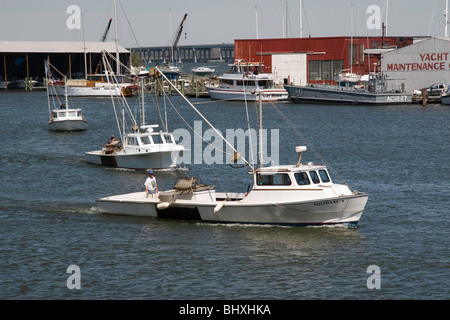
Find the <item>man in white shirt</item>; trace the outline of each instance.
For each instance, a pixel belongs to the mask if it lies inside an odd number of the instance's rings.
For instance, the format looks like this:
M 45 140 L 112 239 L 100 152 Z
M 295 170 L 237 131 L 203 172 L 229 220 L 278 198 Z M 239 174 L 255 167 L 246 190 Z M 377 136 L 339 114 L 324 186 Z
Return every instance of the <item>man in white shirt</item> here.
M 152 170 L 150 168 L 148 171 L 148 176 L 144 184 L 146 192 L 146 195 L 153 194 L 157 194 L 158 192 L 157 184 L 156 182 L 156 178 L 155 178 Z

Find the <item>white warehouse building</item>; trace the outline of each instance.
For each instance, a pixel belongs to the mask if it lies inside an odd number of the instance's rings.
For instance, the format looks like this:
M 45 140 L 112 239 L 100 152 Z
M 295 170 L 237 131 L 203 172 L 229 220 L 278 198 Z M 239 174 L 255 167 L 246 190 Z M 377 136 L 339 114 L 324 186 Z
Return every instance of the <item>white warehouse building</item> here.
M 382 54 L 381 59 L 381 70 L 387 77 L 387 90 L 400 90 L 404 88 L 406 92 L 411 93 L 416 89 L 420 89 L 431 86 L 433 84 L 450 84 L 450 38 L 428 38 L 430 39 L 421 40 L 411 45 Z

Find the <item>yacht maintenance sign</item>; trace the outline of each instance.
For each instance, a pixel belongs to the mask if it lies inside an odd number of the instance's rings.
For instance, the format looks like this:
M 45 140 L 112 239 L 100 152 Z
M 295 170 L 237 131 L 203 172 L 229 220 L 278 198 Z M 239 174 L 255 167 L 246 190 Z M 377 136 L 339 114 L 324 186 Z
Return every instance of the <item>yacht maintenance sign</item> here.
M 386 63 L 386 71 L 430 71 L 445 70 L 450 69 L 449 54 L 448 52 L 442 52 L 440 53 L 434 52 L 430 53 L 418 53 L 417 55 L 413 55 L 409 56 L 413 62 L 406 62 Z

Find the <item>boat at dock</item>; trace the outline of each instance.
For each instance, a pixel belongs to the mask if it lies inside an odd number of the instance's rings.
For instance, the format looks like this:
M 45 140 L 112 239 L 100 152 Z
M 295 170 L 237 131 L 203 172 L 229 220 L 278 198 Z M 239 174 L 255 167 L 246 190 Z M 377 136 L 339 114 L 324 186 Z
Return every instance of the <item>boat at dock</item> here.
M 328 225 L 341 224 L 354 226 L 358 224 L 368 199 L 368 194 L 352 190 L 345 184 L 339 184 L 332 181 L 325 165 L 301 162 L 302 154 L 307 151 L 307 146 L 299 146 L 295 148 L 298 155 L 296 164 L 263 167 L 262 144 L 260 139 L 259 167 L 255 167 L 242 157 L 227 140 L 223 138 L 202 114 L 183 96 L 185 100 L 224 141 L 235 153 L 236 158 L 249 167 L 248 173 L 252 175 L 253 187 L 247 193 L 239 192 L 218 192 L 212 187 L 199 182 L 197 178 L 180 179 L 171 190 L 161 191 L 157 194 L 147 196 L 145 191 L 103 197 L 96 200 L 101 213 L 124 215 L 143 216 L 155 218 L 167 218 L 187 220 L 197 220 L 214 223 L 266 224 L 295 226 L 314 225 Z M 259 135 L 261 140 L 262 120 L 262 98 L 260 94 L 259 105 Z
M 231 70 L 218 77 L 219 82 L 206 85 L 206 88 L 212 99 L 221 100 L 257 101 L 262 94 L 262 102 L 284 100 L 288 98 L 288 92 L 283 88 L 276 88 L 274 83 L 275 75 L 270 73 L 263 72 L 263 63 L 257 62 L 246 62 L 243 60 L 236 60 L 235 63 L 230 65 Z
M 198 66 L 200 67 L 192 68 L 191 71 L 192 71 L 194 75 L 203 76 L 207 76 L 212 75 L 215 71 L 215 69 L 213 68 L 208 67 L 204 66 Z
M 86 79 L 68 79 L 65 83 L 64 81 L 56 80 L 51 84 L 55 87 L 55 95 L 64 95 L 67 89 L 67 95 L 71 97 L 110 97 L 111 95 L 119 97 L 123 95 L 128 97 L 133 95 L 133 91 L 139 88 L 123 75 L 114 75 L 117 79 L 115 84 L 107 83 L 105 74 L 93 74 L 87 76 Z
M 389 92 L 386 91 L 385 78 L 382 74 L 370 74 L 368 78 L 368 82 L 367 86 L 361 85 L 348 85 L 344 86 L 340 85 L 332 86 L 316 84 L 310 84 L 309 86 L 289 85 L 283 85 L 289 95 L 289 98 L 292 102 L 297 103 L 336 104 L 357 104 L 376 105 L 399 104 L 406 104 L 412 102 L 412 94 L 397 91 Z

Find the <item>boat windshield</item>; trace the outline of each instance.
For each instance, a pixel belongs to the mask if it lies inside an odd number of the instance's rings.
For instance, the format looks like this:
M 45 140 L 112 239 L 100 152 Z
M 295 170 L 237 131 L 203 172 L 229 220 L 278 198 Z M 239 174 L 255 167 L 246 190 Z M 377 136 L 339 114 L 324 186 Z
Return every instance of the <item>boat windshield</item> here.
M 257 184 L 260 185 L 291 185 L 291 179 L 290 179 L 288 174 L 287 174 L 281 173 L 283 174 L 258 174 L 257 177 Z
M 299 173 L 295 173 L 294 175 L 298 185 L 309 185 L 310 183 L 310 181 L 307 173 L 305 172 L 297 172 Z
M 162 144 L 163 142 L 161 135 L 153 135 L 152 138 L 154 143 L 157 144 Z
M 147 145 L 147 144 L 151 144 L 151 141 L 149 137 L 148 136 L 145 136 L 141 137 L 141 140 L 142 144 Z
M 170 135 L 164 135 L 164 139 L 166 143 L 173 143 L 172 136 Z

